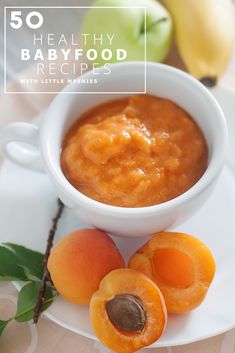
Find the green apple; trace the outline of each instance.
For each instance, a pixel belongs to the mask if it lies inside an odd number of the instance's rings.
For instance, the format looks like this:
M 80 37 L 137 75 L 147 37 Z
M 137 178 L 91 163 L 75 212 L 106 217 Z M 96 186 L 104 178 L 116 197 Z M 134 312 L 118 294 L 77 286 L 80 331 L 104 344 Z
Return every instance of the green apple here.
M 146 36 L 146 61 L 162 62 L 168 54 L 170 48 L 172 37 L 172 20 L 168 11 L 159 3 L 153 0 L 95 0 L 91 7 L 87 12 L 84 18 L 81 31 L 85 40 L 85 51 L 90 49 L 93 55 L 95 49 L 98 53 L 98 57 L 97 61 L 99 65 L 103 65 L 108 62 L 111 63 L 124 60 L 129 61 L 137 61 L 145 59 L 145 34 Z M 102 52 L 105 48 L 109 50 L 102 55 Z M 112 57 L 108 57 L 110 49 L 112 52 Z M 145 15 L 145 7 L 146 9 L 146 18 Z

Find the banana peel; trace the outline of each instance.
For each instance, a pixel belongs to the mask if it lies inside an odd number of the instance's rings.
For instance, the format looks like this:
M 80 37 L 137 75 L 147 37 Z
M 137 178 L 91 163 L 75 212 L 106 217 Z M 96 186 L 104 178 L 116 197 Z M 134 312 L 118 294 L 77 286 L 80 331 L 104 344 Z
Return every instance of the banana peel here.
M 172 14 L 175 30 L 177 46 L 181 56 L 189 72 L 207 86 L 214 86 L 227 67 L 233 49 L 235 38 L 235 7 L 231 0 L 163 0 L 163 2 Z

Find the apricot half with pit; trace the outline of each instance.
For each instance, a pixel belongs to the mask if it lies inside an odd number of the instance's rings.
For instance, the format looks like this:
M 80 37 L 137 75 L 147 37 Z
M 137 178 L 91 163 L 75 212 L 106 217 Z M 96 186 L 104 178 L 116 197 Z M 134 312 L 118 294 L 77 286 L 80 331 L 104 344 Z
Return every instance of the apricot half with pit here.
M 183 233 L 163 232 L 156 234 L 130 258 L 128 267 L 140 271 L 146 275 L 158 285 L 164 297 L 168 312 L 173 313 L 181 313 L 189 311 L 197 307 L 204 299 L 215 274 L 215 262 L 211 253 L 207 246 L 197 238 Z
M 92 297 L 90 304 L 90 314 L 93 327 L 96 334 L 102 343 L 114 351 L 120 353 L 130 353 L 150 344 L 159 339 L 163 332 L 167 321 L 167 315 L 164 300 L 162 295 L 156 284 L 143 274 L 134 270 L 128 269 L 118 269 L 111 272 L 101 280 L 99 289 Z
M 48 269 L 55 287 L 64 298 L 73 303 L 84 304 L 89 304 L 92 295 L 99 287 L 100 282 L 103 277 L 111 271 L 115 269 L 125 267 L 125 263 L 123 258 L 112 239 L 105 233 L 96 229 L 84 229 L 70 234 L 58 242 L 53 248 L 48 261 Z

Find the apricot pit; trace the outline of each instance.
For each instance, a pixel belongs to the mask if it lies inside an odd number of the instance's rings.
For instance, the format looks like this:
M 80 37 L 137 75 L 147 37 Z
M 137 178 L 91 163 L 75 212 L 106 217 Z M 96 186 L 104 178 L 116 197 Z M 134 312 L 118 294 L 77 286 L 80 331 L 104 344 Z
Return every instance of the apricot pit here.
M 110 320 L 114 325 L 123 331 L 128 332 L 141 332 L 145 327 L 147 319 L 146 314 L 146 310 L 141 299 L 136 297 L 130 294 L 124 294 L 120 295 L 116 295 L 114 298 L 107 302 L 106 307 L 107 312 Z

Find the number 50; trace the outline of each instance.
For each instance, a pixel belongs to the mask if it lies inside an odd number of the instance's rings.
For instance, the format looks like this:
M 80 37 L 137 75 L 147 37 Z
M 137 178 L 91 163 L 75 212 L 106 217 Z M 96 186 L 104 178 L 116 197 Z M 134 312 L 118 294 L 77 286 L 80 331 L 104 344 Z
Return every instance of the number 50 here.
M 28 13 L 25 19 L 26 21 L 27 26 L 32 29 L 37 29 L 41 27 L 43 23 L 43 18 L 42 14 L 36 11 L 33 11 Z M 22 16 L 22 12 L 20 11 L 11 11 L 11 19 L 10 26 L 14 29 L 18 29 L 22 27 L 23 21 L 21 17 Z M 32 23 L 31 21 L 32 17 L 36 17 L 37 18 L 37 22 L 36 23 Z

